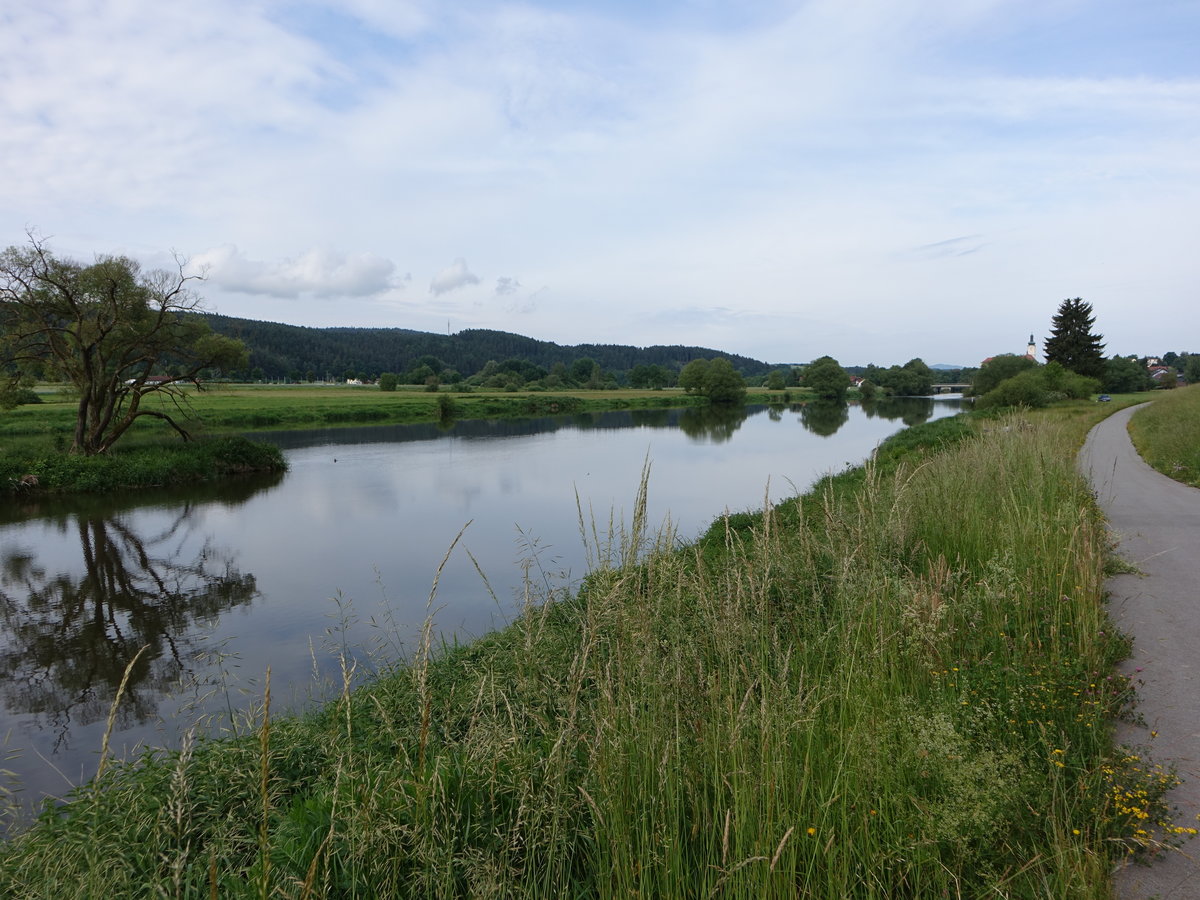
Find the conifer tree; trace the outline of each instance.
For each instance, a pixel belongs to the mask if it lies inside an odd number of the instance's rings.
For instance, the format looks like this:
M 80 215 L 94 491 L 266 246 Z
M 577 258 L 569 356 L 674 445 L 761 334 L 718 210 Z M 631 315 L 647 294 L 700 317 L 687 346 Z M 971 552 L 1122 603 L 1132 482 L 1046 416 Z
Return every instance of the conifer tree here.
M 1095 321 L 1091 305 L 1080 298 L 1063 300 L 1052 320 L 1052 333 L 1045 343 L 1044 350 L 1047 362 L 1057 362 L 1064 367 L 1084 376 L 1102 379 L 1105 374 L 1104 345 L 1100 339 L 1104 336 L 1091 332 Z

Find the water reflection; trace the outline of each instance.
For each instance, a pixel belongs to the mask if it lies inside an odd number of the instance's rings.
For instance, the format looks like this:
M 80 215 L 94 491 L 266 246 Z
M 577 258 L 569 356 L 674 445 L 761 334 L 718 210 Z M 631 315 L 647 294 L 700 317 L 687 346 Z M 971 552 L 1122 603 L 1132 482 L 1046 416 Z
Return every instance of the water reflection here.
M 849 405 L 843 402 L 823 400 L 818 400 L 803 404 L 799 407 L 799 420 L 806 430 L 823 437 L 833 436 L 849 419 Z
M 783 422 L 785 412 L 789 410 L 798 414 L 799 420 L 805 429 L 821 437 L 827 437 L 836 434 L 850 419 L 850 403 L 830 400 L 813 400 L 786 406 L 777 403 L 767 407 L 768 418 L 773 422 Z M 884 397 L 856 402 L 868 419 L 880 418 L 890 421 L 900 420 L 907 426 L 922 424 L 933 417 L 935 411 L 934 398 L 908 397 L 891 398 Z
M 688 408 L 683 411 L 679 419 L 679 428 L 692 441 L 719 444 L 729 441 L 749 415 L 748 409 L 742 405 L 734 407 L 716 405 L 712 406 Z M 761 409 L 756 407 L 752 409 L 757 412 Z
M 89 497 L 81 511 L 52 515 L 44 520 L 48 532 L 57 533 L 57 553 L 42 559 L 42 541 L 7 544 L 0 553 L 0 695 L 8 711 L 27 714 L 53 733 L 53 750 L 70 745 L 71 728 L 105 720 L 129 662 L 145 647 L 129 675 L 116 721 L 119 730 L 155 718 L 161 698 L 182 679 L 196 654 L 197 626 L 215 620 L 223 611 L 250 603 L 257 595 L 255 576 L 239 570 L 235 551 L 218 546 L 212 535 L 197 534 L 191 523 L 200 500 L 177 501 L 175 507 L 137 515 Z M 238 484 L 220 497 L 223 505 L 237 505 L 276 480 Z
M 907 426 L 922 424 L 930 419 L 934 412 L 934 398 L 912 397 L 878 397 L 871 400 L 863 400 L 860 405 L 868 418 L 880 417 L 893 421 L 899 419 Z

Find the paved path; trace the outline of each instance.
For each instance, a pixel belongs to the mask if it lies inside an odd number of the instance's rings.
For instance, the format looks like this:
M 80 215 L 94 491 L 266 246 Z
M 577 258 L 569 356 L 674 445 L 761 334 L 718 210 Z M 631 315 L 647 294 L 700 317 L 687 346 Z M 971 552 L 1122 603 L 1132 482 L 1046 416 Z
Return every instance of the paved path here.
M 1127 424 L 1137 406 L 1118 411 L 1092 430 L 1079 457 L 1080 467 L 1090 478 L 1119 544 L 1118 553 L 1143 573 L 1113 576 L 1108 582 L 1110 612 L 1119 627 L 1134 637 L 1133 656 L 1123 666 L 1138 682 L 1139 706 L 1145 727 L 1121 723 L 1116 739 L 1131 746 L 1148 747 L 1155 762 L 1175 766 L 1185 783 L 1170 793 L 1169 800 L 1179 808 L 1176 824 L 1199 827 L 1200 808 L 1200 490 L 1166 478 L 1141 460 L 1128 437 Z M 1116 896 L 1124 900 L 1189 900 L 1200 897 L 1200 839 L 1193 839 L 1150 866 L 1131 865 L 1116 874 Z

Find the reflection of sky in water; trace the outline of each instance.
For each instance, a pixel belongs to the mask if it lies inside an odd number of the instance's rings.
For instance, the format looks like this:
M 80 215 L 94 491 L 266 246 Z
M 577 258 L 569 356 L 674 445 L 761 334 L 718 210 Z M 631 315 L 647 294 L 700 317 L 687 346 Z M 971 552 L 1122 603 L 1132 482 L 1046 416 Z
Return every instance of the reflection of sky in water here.
M 291 469 L 282 482 L 237 503 L 198 502 L 182 523 L 179 507 L 130 508 L 116 515 L 143 540 L 156 540 L 155 553 L 185 559 L 218 557 L 256 580 L 257 594 L 250 602 L 224 610 L 217 621 L 194 626 L 185 644 L 234 653 L 224 664 L 253 692 L 260 692 L 263 673 L 271 665 L 273 695 L 279 703 L 302 702 L 313 690 L 313 653 L 324 676 L 337 677 L 332 648 L 345 641 L 354 648 L 384 643 L 390 659 L 412 647 L 426 611 L 435 571 L 460 530 L 470 523 L 442 573 L 433 607 L 437 629 L 469 638 L 507 620 L 519 606 L 523 561 L 537 555 L 533 573 L 545 570 L 557 586 L 577 582 L 586 565 L 574 495 L 603 534 L 611 515 L 624 522 L 632 511 L 644 460 L 651 460 L 648 514 L 652 527 L 669 518 L 681 540 L 694 537 L 722 512 L 761 508 L 769 482 L 772 502 L 793 495 L 824 474 L 861 460 L 901 423 L 852 410 L 849 420 L 832 439 L 806 431 L 796 410 L 773 416 L 760 411 L 718 437 L 689 436 L 678 427 L 560 428 L 542 433 L 483 438 L 481 422 L 440 435 L 425 427 L 421 441 L 322 444 L 287 449 Z M 26 551 L 48 572 L 83 573 L 78 525 L 68 516 L 0 526 L 0 552 Z M 71 727 L 70 751 L 54 759 L 74 779 L 93 769 L 102 732 L 94 724 Z M 48 755 L 54 749 L 36 716 L 8 712 L 0 730 L 17 725 L 10 743 Z M 29 751 L 16 765 L 33 790 L 63 787 Z M 115 737 L 114 746 L 133 740 L 168 741 L 175 726 L 149 721 Z M 217 669 L 195 668 L 201 682 L 220 681 Z M 164 699 L 158 711 L 168 719 L 181 701 Z M 497 598 L 490 597 L 468 551 L 487 578 Z M 354 620 L 345 637 L 338 630 L 347 615 Z M 956 408 L 939 403 L 936 415 L 951 414 Z

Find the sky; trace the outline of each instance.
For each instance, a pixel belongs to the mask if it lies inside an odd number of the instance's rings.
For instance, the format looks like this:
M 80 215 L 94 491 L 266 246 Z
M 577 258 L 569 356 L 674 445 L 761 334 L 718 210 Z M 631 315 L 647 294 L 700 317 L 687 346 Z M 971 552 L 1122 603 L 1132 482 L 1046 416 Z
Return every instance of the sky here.
M 1024 352 L 1030 332 L 1041 347 L 1060 301 L 1077 296 L 1091 303 L 1109 354 L 1200 351 L 1200 5 L 1196 0 L 584 0 L 202 0 L 6 0 L 0 11 L 0 247 L 42 238 L 56 254 L 86 262 L 99 254 L 128 255 L 151 269 L 186 264 L 208 309 L 227 315 L 300 325 L 398 327 L 437 332 L 489 327 L 560 343 L 689 344 L 786 364 L 830 354 L 846 365 L 976 364 L 989 355 Z

